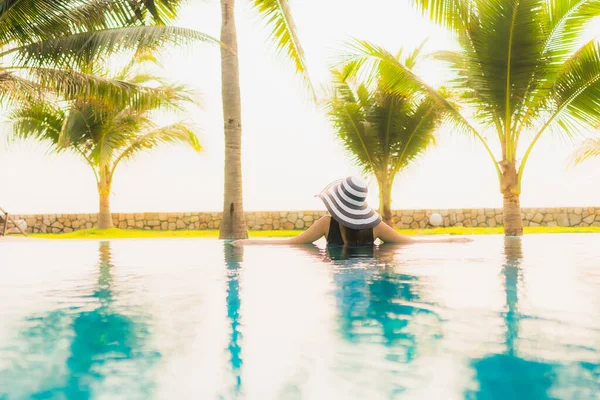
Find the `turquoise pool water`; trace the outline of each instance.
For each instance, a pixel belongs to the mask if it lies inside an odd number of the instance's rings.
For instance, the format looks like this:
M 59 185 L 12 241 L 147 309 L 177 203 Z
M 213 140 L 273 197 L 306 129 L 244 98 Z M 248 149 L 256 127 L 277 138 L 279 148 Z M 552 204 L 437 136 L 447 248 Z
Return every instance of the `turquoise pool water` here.
M 600 399 L 600 235 L 531 235 L 519 240 L 487 235 L 467 244 L 423 244 L 406 247 L 381 247 L 373 251 L 345 251 L 318 246 L 233 248 L 217 240 L 195 239 L 88 241 L 0 241 L 0 399 L 389 399 Z

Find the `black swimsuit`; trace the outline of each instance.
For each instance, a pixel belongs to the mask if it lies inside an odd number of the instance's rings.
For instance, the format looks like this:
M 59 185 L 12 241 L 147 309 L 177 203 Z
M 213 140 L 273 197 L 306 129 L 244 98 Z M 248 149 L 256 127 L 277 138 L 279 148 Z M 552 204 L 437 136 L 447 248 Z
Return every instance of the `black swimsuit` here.
M 344 246 L 345 244 L 343 240 L 339 224 L 334 218 L 331 218 L 330 226 L 327 237 L 327 244 L 335 246 Z M 359 244 L 361 245 L 373 245 L 374 238 L 373 237 L 373 230 L 369 228 L 370 234 L 370 240 L 367 242 Z

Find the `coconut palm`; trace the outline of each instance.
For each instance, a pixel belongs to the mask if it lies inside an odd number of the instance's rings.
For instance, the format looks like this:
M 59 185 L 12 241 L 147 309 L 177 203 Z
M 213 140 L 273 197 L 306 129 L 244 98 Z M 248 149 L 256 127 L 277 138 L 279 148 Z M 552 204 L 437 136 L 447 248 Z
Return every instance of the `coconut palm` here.
M 328 101 L 328 114 L 333 123 L 338 136 L 356 163 L 363 168 L 365 174 L 373 175 L 378 182 L 380 198 L 380 212 L 385 223 L 392 224 L 391 199 L 392 186 L 397 173 L 416 160 L 434 140 L 434 133 L 442 119 L 445 109 L 437 100 L 411 85 L 404 85 L 404 90 L 388 91 L 393 84 L 385 81 L 390 77 L 383 74 L 358 78 L 356 74 L 357 63 L 349 62 L 333 72 L 333 82 L 334 88 L 332 96 Z M 419 48 L 402 60 L 406 68 L 413 69 L 421 52 Z M 395 85 L 396 89 L 408 82 L 404 81 Z M 400 62 L 401 51 L 397 57 Z
M 581 144 L 575 152 L 573 158 L 573 163 L 578 164 L 590 158 L 596 157 L 600 156 L 600 138 L 594 138 L 592 139 L 588 139 Z
M 463 104 L 476 111 L 471 119 L 450 105 L 451 117 L 457 125 L 477 138 L 489 154 L 499 178 L 504 204 L 503 218 L 506 236 L 523 235 L 520 198 L 524 169 L 535 146 L 544 134 L 554 132 L 569 135 L 600 125 L 600 42 L 593 40 L 582 44 L 587 27 L 600 13 L 600 2 L 596 0 L 413 0 L 413 4 L 435 22 L 445 27 L 453 33 L 461 48 L 457 51 L 437 52 L 437 57 L 447 63 L 457 76 L 449 84 L 465 92 Z M 444 96 L 414 76 L 410 71 L 381 49 L 363 43 L 357 51 L 357 58 L 364 60 L 376 60 L 384 72 L 400 79 L 412 79 L 442 101 Z M 486 138 L 488 134 L 497 138 L 497 154 Z
M 220 239 L 238 239 L 247 238 L 247 228 L 243 208 L 241 157 L 241 141 L 242 129 L 237 37 L 234 12 L 235 0 L 221 0 L 222 17 L 221 36 L 221 41 L 224 45 L 221 49 L 222 95 L 225 142 L 224 196 L 223 211 L 223 217 L 220 227 Z M 271 35 L 278 51 L 286 54 L 294 63 L 296 71 L 307 77 L 303 51 L 297 36 L 287 0 L 249 0 L 255 9 L 263 16 L 272 30 Z
M 193 30 L 164 25 L 174 17 L 180 1 L 170 0 L 12 0 L 0 2 L 0 96 L 10 101 L 30 99 L 49 89 L 68 99 L 102 95 L 111 98 L 111 102 L 144 107 L 144 103 L 156 99 L 153 89 L 90 74 L 80 69 L 80 65 L 89 65 L 103 56 L 117 52 L 142 48 L 154 48 L 166 42 L 178 44 L 191 40 L 215 40 L 203 34 Z
M 128 65 L 114 79 L 139 84 L 160 83 L 153 89 L 154 98 L 143 108 L 130 106 L 118 108 L 106 103 L 106 98 L 80 100 L 64 103 L 58 102 L 52 98 L 42 101 L 28 103 L 13 111 L 11 117 L 15 136 L 19 138 L 32 138 L 48 143 L 54 152 L 70 151 L 82 157 L 92 170 L 96 180 L 99 198 L 98 228 L 104 229 L 113 227 L 110 209 L 110 194 L 116 167 L 124 160 L 132 158 L 141 151 L 151 149 L 161 144 L 179 142 L 187 144 L 197 151 L 202 150 L 192 126 L 183 121 L 159 127 L 151 118 L 151 112 L 160 107 L 165 108 L 179 107 L 191 99 L 182 88 L 167 85 L 158 78 L 147 72 L 135 72 L 134 63 Z

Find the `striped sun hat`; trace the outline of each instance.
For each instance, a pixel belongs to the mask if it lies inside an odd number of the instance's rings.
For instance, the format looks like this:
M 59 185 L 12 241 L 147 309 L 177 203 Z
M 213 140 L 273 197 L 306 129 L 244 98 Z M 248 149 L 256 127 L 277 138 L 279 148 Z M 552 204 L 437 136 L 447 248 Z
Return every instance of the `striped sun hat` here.
M 348 177 L 333 182 L 326 187 L 321 193 L 317 195 L 324 203 L 329 212 L 334 219 L 346 227 L 353 229 L 368 229 L 377 226 L 381 221 L 380 215 L 376 212 L 365 202 L 368 192 L 367 183 L 362 179 L 355 177 Z

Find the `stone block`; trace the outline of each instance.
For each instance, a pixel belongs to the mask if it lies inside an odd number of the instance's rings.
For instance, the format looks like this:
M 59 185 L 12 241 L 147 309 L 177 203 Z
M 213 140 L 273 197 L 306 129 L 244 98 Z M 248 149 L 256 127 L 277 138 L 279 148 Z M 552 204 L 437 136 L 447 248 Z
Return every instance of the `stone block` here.
M 287 220 L 293 224 L 295 224 L 298 218 L 298 217 L 297 213 L 293 212 L 294 213 L 289 213 L 287 216 Z
M 556 216 L 556 221 L 558 226 L 564 227 L 568 227 L 569 225 L 569 219 L 567 215 L 568 214 L 561 213 Z
M 134 215 L 134 219 L 137 221 L 143 221 L 144 219 L 144 214 L 142 213 L 135 213 Z
M 489 227 L 495 227 L 497 225 L 496 220 L 495 218 L 488 218 L 486 222 Z
M 118 228 L 121 229 L 126 229 L 127 227 L 127 222 L 125 221 L 120 221 L 118 225 Z
M 297 219 L 295 225 L 294 225 L 296 229 L 300 229 L 304 228 L 305 224 L 305 222 L 301 219 Z
M 69 227 L 65 227 L 63 230 L 64 233 L 68 233 L 73 232 L 73 229 Z
M 577 207 L 573 209 L 574 214 L 579 215 L 581 215 L 583 211 L 584 210 L 580 207 Z
M 584 222 L 588 224 L 592 224 L 595 221 L 596 217 L 595 215 L 589 215 L 583 219 Z
M 287 230 L 291 230 L 294 229 L 294 224 L 290 223 L 292 222 L 287 221 L 283 223 L 283 229 Z
M 403 215 L 400 220 L 402 224 L 411 224 L 413 221 L 413 217 L 408 215 Z
M 570 215 L 569 216 L 569 222 L 570 226 L 575 226 L 579 225 L 582 221 L 582 218 L 580 214 L 572 214 Z
M 162 221 L 161 224 L 161 229 L 164 230 L 168 230 L 168 222 L 166 221 Z
M 411 229 L 418 229 L 419 227 L 419 226 L 418 222 L 415 221 L 411 223 L 410 226 Z
M 158 216 L 158 220 L 162 222 L 164 221 L 168 221 L 169 216 L 168 215 L 167 213 L 159 213 Z
M 135 227 L 138 228 L 144 228 L 144 222 L 140 220 L 139 220 L 135 222 Z
M 160 225 L 160 221 L 156 219 L 146 220 L 146 226 L 151 227 L 161 226 Z
M 540 212 L 536 212 L 531 221 L 538 224 L 542 222 L 544 218 L 544 217 Z

